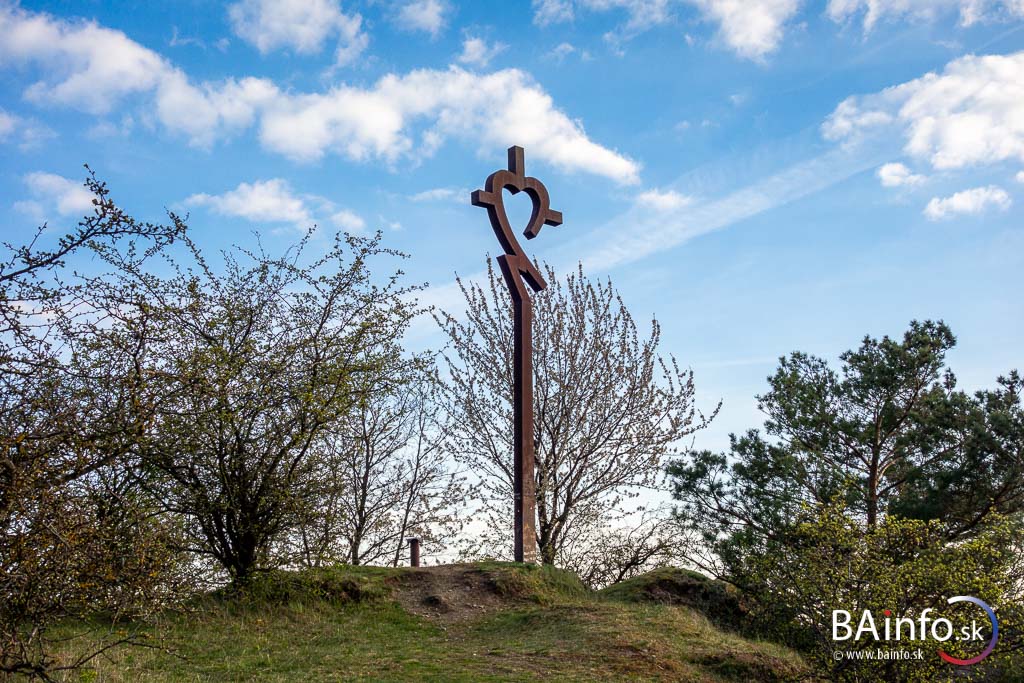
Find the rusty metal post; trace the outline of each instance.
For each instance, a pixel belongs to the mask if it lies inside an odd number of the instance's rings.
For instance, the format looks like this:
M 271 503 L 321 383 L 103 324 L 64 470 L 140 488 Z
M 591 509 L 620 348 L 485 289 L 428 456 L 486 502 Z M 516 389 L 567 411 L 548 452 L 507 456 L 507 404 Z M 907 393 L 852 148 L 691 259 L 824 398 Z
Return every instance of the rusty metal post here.
M 514 380 L 513 403 L 513 461 L 514 521 L 514 555 L 517 562 L 536 562 L 536 525 L 534 432 L 532 402 L 532 304 L 529 294 L 507 255 L 500 255 L 497 260 L 512 297 L 513 305 L 513 374 Z
M 525 254 L 512 231 L 505 209 L 502 192 L 507 188 L 513 195 L 524 190 L 533 202 L 532 216 L 523 234 L 528 240 L 536 237 L 544 225 L 561 225 L 561 213 L 550 209 L 548 191 L 538 179 L 525 176 L 524 150 L 514 145 L 508 149 L 508 170 L 497 170 L 487 178 L 484 189 L 474 191 L 471 197 L 473 205 L 487 208 L 492 227 L 505 253 L 496 257 L 512 298 L 513 308 L 513 473 L 514 509 L 514 559 L 518 562 L 538 563 L 536 532 L 536 492 L 533 412 L 532 327 L 532 302 L 527 283 L 535 293 L 546 289 L 546 283 L 539 271 Z
M 407 539 L 409 540 L 409 545 L 410 567 L 420 567 L 420 540 L 416 537 Z

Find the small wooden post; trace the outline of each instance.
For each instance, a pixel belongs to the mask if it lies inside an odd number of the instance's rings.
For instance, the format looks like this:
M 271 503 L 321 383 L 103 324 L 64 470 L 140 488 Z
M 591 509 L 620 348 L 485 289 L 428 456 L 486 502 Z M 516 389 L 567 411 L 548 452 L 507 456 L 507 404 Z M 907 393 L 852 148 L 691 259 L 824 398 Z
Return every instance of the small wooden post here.
M 420 567 L 420 543 L 419 538 L 408 538 L 409 544 L 410 566 L 415 567 Z

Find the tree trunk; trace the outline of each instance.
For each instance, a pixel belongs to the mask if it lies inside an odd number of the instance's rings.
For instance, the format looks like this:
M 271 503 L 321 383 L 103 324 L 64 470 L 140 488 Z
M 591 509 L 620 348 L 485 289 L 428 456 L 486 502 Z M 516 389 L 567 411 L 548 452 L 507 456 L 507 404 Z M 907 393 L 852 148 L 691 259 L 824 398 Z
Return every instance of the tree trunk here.
M 868 487 L 866 504 L 867 522 L 868 529 L 873 529 L 877 523 L 878 509 L 879 475 L 878 458 L 876 454 L 873 458 L 868 474 Z

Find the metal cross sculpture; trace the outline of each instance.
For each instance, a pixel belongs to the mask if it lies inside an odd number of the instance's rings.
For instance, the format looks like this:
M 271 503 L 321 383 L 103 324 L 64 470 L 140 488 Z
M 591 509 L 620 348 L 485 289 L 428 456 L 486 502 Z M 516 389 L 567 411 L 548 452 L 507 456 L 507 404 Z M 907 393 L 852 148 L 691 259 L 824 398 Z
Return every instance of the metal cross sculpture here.
M 548 192 L 543 184 L 535 178 L 525 176 L 524 149 L 515 146 L 508 148 L 508 170 L 497 170 L 487 177 L 484 189 L 472 191 L 472 205 L 486 208 L 493 229 L 505 253 L 496 257 L 513 301 L 514 323 L 513 371 L 514 375 L 513 401 L 514 461 L 514 559 L 518 562 L 537 563 L 535 468 L 533 427 L 532 302 L 526 283 L 536 293 L 547 287 L 541 274 L 523 251 L 510 226 L 503 200 L 503 190 L 508 189 L 513 195 L 524 190 L 532 201 L 532 216 L 523 234 L 528 239 L 536 238 L 545 224 L 555 226 L 562 224 L 562 213 L 550 209 Z

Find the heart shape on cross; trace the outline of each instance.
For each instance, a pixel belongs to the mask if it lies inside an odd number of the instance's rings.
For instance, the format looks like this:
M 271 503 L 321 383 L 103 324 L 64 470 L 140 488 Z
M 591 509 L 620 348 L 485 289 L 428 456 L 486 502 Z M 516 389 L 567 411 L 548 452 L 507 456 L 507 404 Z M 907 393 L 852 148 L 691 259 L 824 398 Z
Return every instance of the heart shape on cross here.
M 514 146 L 508 149 L 508 170 L 498 170 L 488 176 L 484 189 L 472 191 L 472 205 L 486 208 L 495 233 L 504 250 L 536 292 L 545 288 L 546 284 L 538 271 L 524 253 L 510 225 L 504 202 L 503 191 L 507 188 L 513 195 L 524 191 L 532 200 L 531 217 L 523 233 L 527 239 L 534 239 L 545 225 L 557 226 L 563 222 L 561 212 L 550 209 L 548 192 L 542 182 L 535 178 L 525 176 L 524 152 L 522 147 Z

